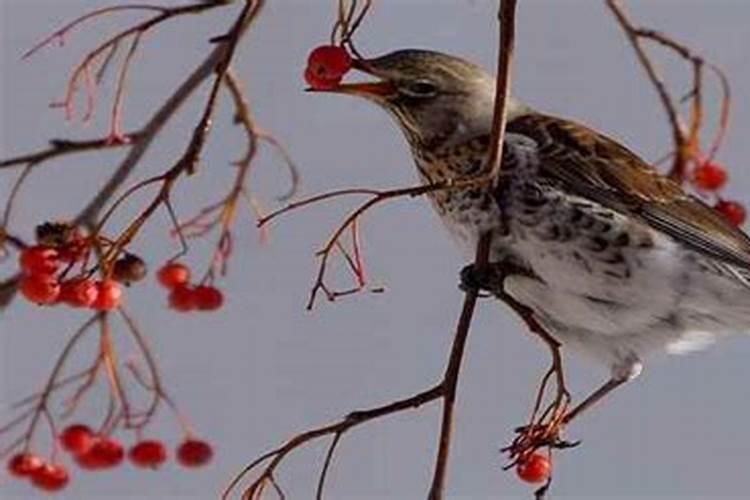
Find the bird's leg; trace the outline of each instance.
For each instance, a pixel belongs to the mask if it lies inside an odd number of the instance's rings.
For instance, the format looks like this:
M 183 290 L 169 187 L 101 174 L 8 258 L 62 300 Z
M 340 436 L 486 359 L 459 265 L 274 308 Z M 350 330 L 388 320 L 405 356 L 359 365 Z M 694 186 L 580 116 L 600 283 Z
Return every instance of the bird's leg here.
M 543 412 L 542 420 L 549 414 L 551 407 L 555 408 L 553 419 L 563 414 L 570 397 L 566 388 L 559 342 L 546 332 L 533 316 L 533 311 L 513 298 L 504 291 L 504 280 L 510 275 L 528 275 L 528 271 L 507 261 L 489 263 L 480 270 L 472 264 L 463 268 L 460 274 L 460 287 L 464 290 L 486 290 L 491 292 L 498 298 L 508 305 L 523 319 L 530 330 L 541 338 L 550 349 L 552 357 L 552 366 L 542 379 L 529 425 L 529 427 L 533 426 L 545 395 L 547 386 L 553 374 L 556 376 L 557 396 L 553 404 Z
M 607 381 L 572 409 L 563 416 L 562 423 L 567 424 L 586 410 L 602 399 L 615 389 L 626 382 L 627 382 L 627 379 L 620 379 L 612 377 Z
M 530 331 L 542 339 L 549 349 L 552 359 L 552 365 L 549 371 L 543 377 L 532 418 L 532 426 L 548 381 L 554 373 L 557 388 L 556 397 L 549 407 L 543 412 L 539 420 L 543 420 L 551 415 L 550 422 L 560 421 L 571 399 L 570 393 L 567 389 L 561 351 L 561 344 L 538 322 L 530 308 L 522 304 L 502 290 L 495 295 L 512 308 L 526 324 Z
M 545 332 L 541 336 L 549 347 L 552 355 L 552 365 L 542 378 L 528 424 L 516 429 L 517 435 L 511 444 L 502 450 L 509 453 L 511 463 L 505 467 L 511 468 L 541 447 L 564 448 L 576 446 L 578 442 L 569 442 L 562 439 L 562 432 L 566 423 L 564 419 L 567 414 L 567 409 L 571 398 L 566 386 L 559 343 Z M 556 388 L 555 398 L 540 412 L 549 383 L 554 377 Z M 535 333 L 539 334 L 538 325 L 533 321 L 534 326 L 529 325 Z
M 528 425 L 516 429 L 518 434 L 510 446 L 502 449 L 510 454 L 511 463 L 506 467 L 511 467 L 523 460 L 531 453 L 542 447 L 566 448 L 578 444 L 564 441 L 561 437 L 562 431 L 565 424 L 564 420 L 571 398 L 566 385 L 560 343 L 538 322 L 530 308 L 522 304 L 506 293 L 501 290 L 494 292 L 496 296 L 508 305 L 523 319 L 530 331 L 540 337 L 550 349 L 552 360 L 552 365 L 542 378 L 530 419 Z M 548 384 L 554 375 L 556 394 L 554 400 L 542 411 L 540 412 Z
M 541 416 L 540 420 L 543 421 L 547 414 L 551 414 L 550 423 L 557 425 L 561 422 L 561 418 L 565 413 L 571 399 L 570 393 L 567 389 L 560 347 L 560 343 L 547 332 L 534 320 L 534 326 L 527 322 L 532 331 L 538 335 L 543 340 L 550 350 L 552 358 L 552 364 L 551 371 L 555 374 L 557 391 L 555 399 Z
M 517 429 L 518 434 L 512 444 L 503 450 L 509 452 L 512 461 L 511 466 L 538 448 L 548 446 L 564 448 L 575 444 L 563 441 L 560 437 L 571 398 L 566 385 L 560 344 L 537 320 L 532 309 L 519 302 L 504 290 L 505 279 L 509 276 L 521 275 L 534 279 L 539 279 L 526 268 L 513 262 L 512 258 L 498 262 L 493 262 L 480 269 L 470 265 L 462 269 L 460 276 L 462 289 L 487 290 L 511 307 L 526 324 L 530 331 L 542 339 L 551 351 L 552 365 L 542 379 L 528 425 Z M 544 410 L 540 412 L 548 384 L 554 377 L 556 388 L 555 397 Z
M 610 379 L 592 393 L 570 411 L 566 413 L 563 419 L 563 424 L 567 424 L 586 410 L 608 395 L 612 391 L 623 384 L 636 378 L 642 372 L 642 365 L 636 356 L 632 356 L 623 360 L 617 365 L 613 367 Z

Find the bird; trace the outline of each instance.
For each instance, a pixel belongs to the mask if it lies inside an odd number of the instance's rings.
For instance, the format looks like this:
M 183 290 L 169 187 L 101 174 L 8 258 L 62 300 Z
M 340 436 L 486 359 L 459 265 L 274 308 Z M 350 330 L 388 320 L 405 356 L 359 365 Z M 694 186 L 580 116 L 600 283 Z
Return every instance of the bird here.
M 535 320 L 567 351 L 576 352 L 609 368 L 609 379 L 571 412 L 577 414 L 622 384 L 639 376 L 645 358 L 658 353 L 685 353 L 700 350 L 723 336 L 750 332 L 750 238 L 711 207 L 616 140 L 578 122 L 542 113 L 510 96 L 501 170 L 497 186 L 484 185 L 432 191 L 428 195 L 433 208 L 467 256 L 473 256 L 482 234 L 492 233 L 488 264 L 482 272 L 468 265 L 461 274 L 463 282 L 498 295 L 506 294 L 530 310 Z M 366 76 L 366 81 L 339 83 L 324 91 L 364 98 L 390 113 L 408 142 L 421 181 L 426 184 L 453 181 L 490 172 L 489 157 L 496 79 L 481 67 L 462 58 L 430 50 L 403 49 L 377 57 L 355 60 L 352 67 Z

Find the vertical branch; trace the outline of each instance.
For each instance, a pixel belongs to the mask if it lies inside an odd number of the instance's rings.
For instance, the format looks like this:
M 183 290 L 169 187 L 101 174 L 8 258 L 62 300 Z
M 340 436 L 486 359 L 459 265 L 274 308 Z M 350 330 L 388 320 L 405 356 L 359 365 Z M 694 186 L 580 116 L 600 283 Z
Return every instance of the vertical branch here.
M 439 500 L 443 498 L 448 459 L 452 437 L 456 393 L 462 360 L 478 296 L 478 289 L 466 290 L 461 314 L 459 318 L 447 368 L 443 382 L 443 401 L 441 425 L 438 450 L 431 488 L 428 496 L 429 500 Z M 486 266 L 488 259 L 491 237 L 491 233 L 485 233 L 479 241 L 475 261 L 475 266 Z
M 444 496 L 444 488 L 453 427 L 456 392 L 466 343 L 478 296 L 478 290 L 473 289 L 465 292 L 464 304 L 459 319 L 443 383 L 444 394 L 440 436 L 433 479 L 428 498 L 432 500 L 441 500 Z M 488 158 L 491 173 L 489 189 L 494 189 L 501 167 L 503 142 L 506 124 L 506 114 L 509 95 L 511 70 L 515 32 L 515 24 L 516 0 L 501 0 L 499 13 L 500 31 L 498 55 L 498 64 L 494 116 L 493 121 L 491 147 Z M 488 265 L 492 234 L 488 232 L 481 235 L 477 247 L 474 265 L 478 270 Z
M 510 96 L 512 64 L 515 40 L 515 16 L 517 0 L 501 0 L 500 9 L 498 15 L 500 26 L 500 31 L 497 68 L 497 75 L 493 121 L 490 144 L 492 148 L 488 160 L 492 177 L 493 186 L 496 185 L 501 167 L 501 163 L 506 123 L 506 112 Z

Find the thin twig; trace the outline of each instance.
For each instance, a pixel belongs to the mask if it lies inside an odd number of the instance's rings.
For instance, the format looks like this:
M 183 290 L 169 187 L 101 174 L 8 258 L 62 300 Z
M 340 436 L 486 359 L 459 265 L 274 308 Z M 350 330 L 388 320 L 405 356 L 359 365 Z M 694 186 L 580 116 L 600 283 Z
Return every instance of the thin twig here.
M 316 500 L 323 500 L 323 492 L 326 478 L 337 446 L 342 436 L 342 433 L 336 433 L 332 440 L 325 457 L 323 467 L 320 474 L 316 492 Z
M 5 228 L 9 227 L 10 220 L 15 201 L 21 190 L 22 186 L 28 177 L 32 170 L 32 164 L 29 164 L 24 167 L 14 183 L 7 198 L 0 222 L 0 226 L 5 232 Z
M 70 353 L 82 337 L 95 322 L 99 321 L 100 314 L 94 315 L 79 328 L 66 343 L 56 361 L 44 387 L 40 394 L 39 399 L 33 409 L 28 415 L 30 419 L 27 429 L 23 435 L 22 440 L 28 446 L 33 435 L 40 418 L 47 409 L 47 403 L 50 396 L 58 385 L 58 378 L 68 358 Z M 15 419 L 13 426 L 20 424 L 23 420 Z M 9 429 L 6 424 L 4 432 Z
M 626 35 L 649 78 L 658 94 L 669 121 L 675 146 L 675 155 L 673 171 L 680 171 L 686 160 L 686 141 L 682 124 L 677 110 L 672 101 L 663 79 L 659 75 L 650 59 L 641 44 L 635 28 L 628 18 L 618 0 L 606 0 L 606 4 L 615 16 Z

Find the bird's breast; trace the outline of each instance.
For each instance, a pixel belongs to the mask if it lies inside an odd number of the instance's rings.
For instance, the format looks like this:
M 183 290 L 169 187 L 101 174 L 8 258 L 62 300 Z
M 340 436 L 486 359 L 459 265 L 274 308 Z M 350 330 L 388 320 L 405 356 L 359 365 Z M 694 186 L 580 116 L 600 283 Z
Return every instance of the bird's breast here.
M 453 238 L 468 258 L 473 257 L 480 234 L 489 231 L 496 231 L 499 235 L 502 224 L 501 211 L 488 189 L 479 187 L 466 189 L 446 189 L 430 192 L 428 196 L 432 206 Z M 474 159 L 457 153 L 438 158 L 433 156 L 415 155 L 416 164 L 422 182 L 426 184 L 443 182 L 474 175 L 474 164 L 477 172 L 482 160 L 478 155 Z

